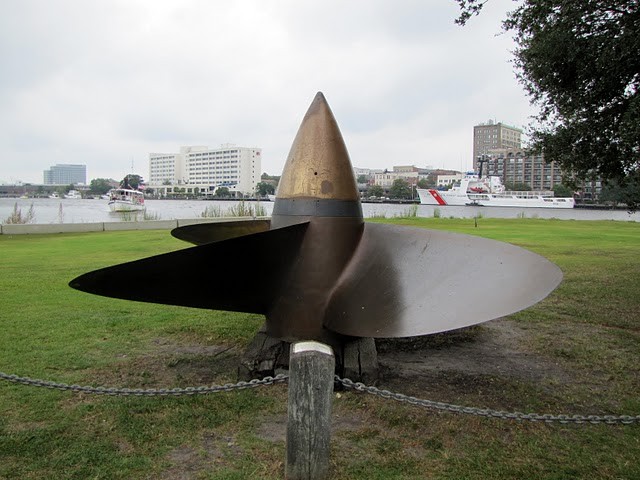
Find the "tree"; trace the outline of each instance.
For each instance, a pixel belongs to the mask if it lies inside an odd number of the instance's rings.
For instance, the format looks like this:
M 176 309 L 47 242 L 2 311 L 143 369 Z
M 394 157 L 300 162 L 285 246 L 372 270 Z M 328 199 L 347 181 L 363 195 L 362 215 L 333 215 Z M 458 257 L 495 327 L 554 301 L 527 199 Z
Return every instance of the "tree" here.
M 567 186 L 563 184 L 556 184 L 558 185 L 554 185 L 553 190 L 555 198 L 556 197 L 573 197 L 573 190 Z
M 280 176 L 272 176 L 265 172 L 261 175 L 261 180 L 264 181 L 270 180 L 276 183 L 276 185 L 277 185 L 280 179 Z
M 520 4 L 508 14 L 502 25 L 505 32 L 513 32 L 516 44 L 514 59 L 518 79 L 539 111 L 535 123 L 530 127 L 531 149 L 544 154 L 546 161 L 556 161 L 566 173 L 572 175 L 575 182 L 598 177 L 607 182 L 622 184 L 626 182 L 626 178 L 640 172 L 640 50 L 640 3 L 636 0 L 520 0 Z M 463 25 L 474 15 L 480 12 L 487 0 L 457 0 L 462 11 L 456 22 Z M 640 198 L 631 198 L 631 206 L 640 203 Z
M 427 175 L 426 182 L 428 186 L 428 188 L 435 188 L 437 184 L 437 179 L 438 175 L 436 172 L 432 172 Z
M 425 189 L 429 188 L 433 188 L 435 185 L 435 181 L 430 182 L 428 178 L 423 178 L 417 181 L 417 188 Z
M 144 183 L 143 179 L 140 175 L 134 174 L 127 174 L 124 178 L 120 183 L 120 188 L 128 188 L 136 190 L 138 189 L 140 185 Z
M 275 188 L 273 184 L 266 182 L 259 182 L 256 186 L 256 191 L 259 195 L 264 197 L 264 196 L 275 193 Z
M 220 197 L 228 197 L 230 196 L 230 192 L 228 188 L 229 187 L 218 187 L 215 192 L 215 196 Z
M 602 190 L 599 196 L 599 202 L 610 202 L 616 204 L 621 203 L 628 206 L 638 202 L 638 198 L 640 198 L 640 173 L 635 173 L 625 178 L 624 182 L 609 182 L 603 186 Z
M 103 195 L 107 193 L 112 187 L 109 179 L 101 178 L 91 179 L 90 186 L 90 193 L 97 195 Z
M 367 190 L 367 196 L 370 197 L 382 197 L 384 196 L 384 192 L 383 188 L 379 185 L 370 185 L 368 189 Z
M 363 184 L 368 183 L 368 179 L 366 175 L 362 174 L 357 176 L 357 183 L 359 184 Z
M 412 197 L 411 187 L 407 181 L 401 178 L 397 178 L 393 183 L 389 191 L 390 197 L 400 199 L 407 199 Z

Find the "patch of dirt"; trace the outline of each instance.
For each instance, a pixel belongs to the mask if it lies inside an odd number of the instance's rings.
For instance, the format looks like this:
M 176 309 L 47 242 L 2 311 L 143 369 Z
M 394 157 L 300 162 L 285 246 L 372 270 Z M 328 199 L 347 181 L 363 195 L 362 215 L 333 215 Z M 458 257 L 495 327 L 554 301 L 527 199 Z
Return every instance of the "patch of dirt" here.
M 526 348 L 527 334 L 514 322 L 503 318 L 471 328 L 425 337 L 418 337 L 411 339 L 386 339 L 377 342 L 379 363 L 381 368 L 382 383 L 389 389 L 397 388 L 402 392 L 407 387 L 414 391 L 433 391 L 435 380 L 448 378 L 456 384 L 462 382 L 467 390 L 474 378 L 477 383 L 483 378 L 499 378 L 530 383 L 563 383 L 569 381 L 571 376 L 559 365 L 540 355 L 531 352 Z
M 441 334 L 405 339 L 385 339 L 376 341 L 381 376 L 379 384 L 385 388 L 413 395 L 423 392 L 433 392 L 436 385 L 446 381 L 453 384 L 460 383 L 462 388 L 467 390 L 472 382 L 482 382 L 484 378 L 497 378 L 528 383 L 562 384 L 572 381 L 572 375 L 559 365 L 527 348 L 528 333 L 511 320 L 499 319 L 481 325 Z M 218 381 L 235 381 L 237 371 L 243 352 L 242 348 L 226 345 L 197 345 L 176 343 L 164 337 L 153 340 L 156 349 L 151 353 L 131 358 L 122 358 L 121 364 L 109 370 L 95 374 L 104 384 L 140 388 L 211 385 Z
M 387 339 L 377 342 L 381 382 L 385 389 L 423 398 L 455 403 L 467 396 L 480 395 L 487 400 L 487 406 L 495 403 L 506 409 L 510 402 L 503 397 L 515 399 L 526 389 L 540 389 L 549 391 L 553 386 L 571 381 L 571 374 L 558 364 L 539 354 L 534 353 L 527 348 L 527 333 L 514 322 L 506 319 L 499 319 L 478 326 L 431 336 L 408 339 Z
M 133 357 L 122 356 L 120 364 L 107 370 L 95 372 L 93 376 L 100 379 L 102 385 L 135 388 L 167 388 L 210 385 L 221 382 L 235 381 L 235 376 L 242 352 L 237 347 L 226 345 L 192 345 L 178 344 L 165 339 L 157 339 L 152 342 L 157 347 L 150 353 Z
M 167 461 L 173 465 L 170 468 L 164 471 L 159 478 L 162 480 L 190 480 L 199 478 L 203 471 L 210 471 L 217 465 L 224 464 L 226 455 L 234 456 L 240 453 L 240 448 L 232 437 L 224 436 L 219 436 L 209 432 L 202 437 L 197 448 L 185 446 L 181 446 L 174 449 L 167 455 Z

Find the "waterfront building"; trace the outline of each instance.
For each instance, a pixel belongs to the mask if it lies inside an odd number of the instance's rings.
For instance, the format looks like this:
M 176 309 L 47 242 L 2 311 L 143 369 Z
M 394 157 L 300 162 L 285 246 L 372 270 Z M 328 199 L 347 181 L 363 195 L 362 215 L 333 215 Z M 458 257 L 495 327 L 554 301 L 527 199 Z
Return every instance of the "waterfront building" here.
M 496 123 L 490 119 L 488 122 L 474 126 L 473 137 L 473 166 L 474 170 L 478 170 L 477 160 L 479 156 L 489 154 L 491 150 L 502 149 L 518 150 L 522 148 L 522 138 L 523 130 L 500 122 Z
M 149 170 L 148 185 L 169 185 L 186 183 L 186 178 L 184 174 L 184 155 L 189 147 L 182 147 L 179 153 L 149 153 Z
M 57 164 L 43 171 L 43 185 L 61 185 L 80 184 L 84 185 L 87 183 L 86 178 L 86 165 L 78 164 Z
M 181 147 L 179 153 L 149 153 L 149 186 L 157 195 L 164 196 L 177 193 L 199 195 L 214 195 L 217 189 L 225 186 L 233 196 L 245 196 L 254 194 L 256 185 L 261 181 L 261 148 L 241 147 L 231 144 L 223 144 L 220 148 L 212 149 L 206 146 L 189 146 Z
M 454 185 L 461 181 L 463 177 L 463 173 L 454 173 L 456 174 L 451 174 L 437 175 L 436 180 L 436 188 L 449 188 Z
M 415 185 L 419 178 L 420 170 L 414 166 L 394 166 L 392 171 L 386 170 L 382 172 L 374 174 L 374 185 L 378 185 L 386 189 L 391 187 L 396 179 L 402 179 L 411 185 Z
M 500 149 L 498 150 L 490 150 L 489 154 L 481 157 L 483 161 L 483 175 L 493 175 L 501 177 L 503 184 L 512 183 L 523 183 L 529 185 L 533 191 L 551 191 L 557 185 L 562 184 L 562 172 L 555 162 L 546 163 L 542 154 L 533 154 L 520 150 Z
M 376 173 L 381 173 L 385 170 L 381 169 L 375 169 L 355 167 L 353 169 L 354 173 L 354 177 L 357 179 L 363 176 L 366 178 L 366 184 L 371 184 L 373 181 Z
M 354 167 L 353 170 L 354 171 L 354 175 L 356 178 L 359 176 L 363 175 L 367 177 L 373 176 L 376 173 L 380 173 L 384 170 L 382 169 L 374 169 L 366 168 Z
M 593 203 L 600 202 L 600 194 L 602 193 L 603 183 L 600 178 L 593 178 L 595 179 L 586 180 L 582 181 L 578 191 L 577 196 L 581 202 L 586 203 Z

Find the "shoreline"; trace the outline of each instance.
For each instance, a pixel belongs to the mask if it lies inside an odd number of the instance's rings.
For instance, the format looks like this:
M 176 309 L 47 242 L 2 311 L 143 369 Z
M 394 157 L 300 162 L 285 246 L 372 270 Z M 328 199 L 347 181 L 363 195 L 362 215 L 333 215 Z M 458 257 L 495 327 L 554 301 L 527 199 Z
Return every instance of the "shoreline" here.
M 107 222 L 69 223 L 45 224 L 0 224 L 0 235 L 50 234 L 63 233 L 78 233 L 112 231 L 141 230 L 163 230 L 172 229 L 188 225 L 204 223 L 218 223 L 230 221 L 249 221 L 257 219 L 263 219 L 271 217 L 217 217 L 215 218 L 203 218 L 158 220 Z
M 263 217 L 210 217 L 164 220 L 127 221 L 111 222 L 62 223 L 39 224 L 35 223 L 19 224 L 0 224 L 0 235 L 19 235 L 98 232 L 148 230 L 169 230 L 188 225 L 207 223 L 219 223 L 231 221 L 246 221 L 270 219 L 270 215 Z M 517 219 L 509 218 L 496 218 L 492 220 L 520 220 L 525 219 L 529 220 L 566 221 L 572 221 L 568 219 L 546 218 L 532 217 L 522 217 Z M 602 222 L 607 222 L 611 220 L 596 219 L 583 221 Z M 429 217 L 417 217 L 421 218 L 431 218 Z

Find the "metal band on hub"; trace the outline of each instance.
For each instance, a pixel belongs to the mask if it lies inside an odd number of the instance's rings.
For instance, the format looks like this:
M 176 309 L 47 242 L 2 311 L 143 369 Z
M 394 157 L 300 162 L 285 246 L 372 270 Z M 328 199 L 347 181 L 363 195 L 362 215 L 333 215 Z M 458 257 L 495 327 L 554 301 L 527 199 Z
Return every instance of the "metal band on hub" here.
M 278 198 L 273 210 L 273 215 L 294 216 L 309 216 L 332 217 L 362 217 L 362 208 L 360 202 L 356 201 L 346 200 L 316 199 L 288 199 Z

